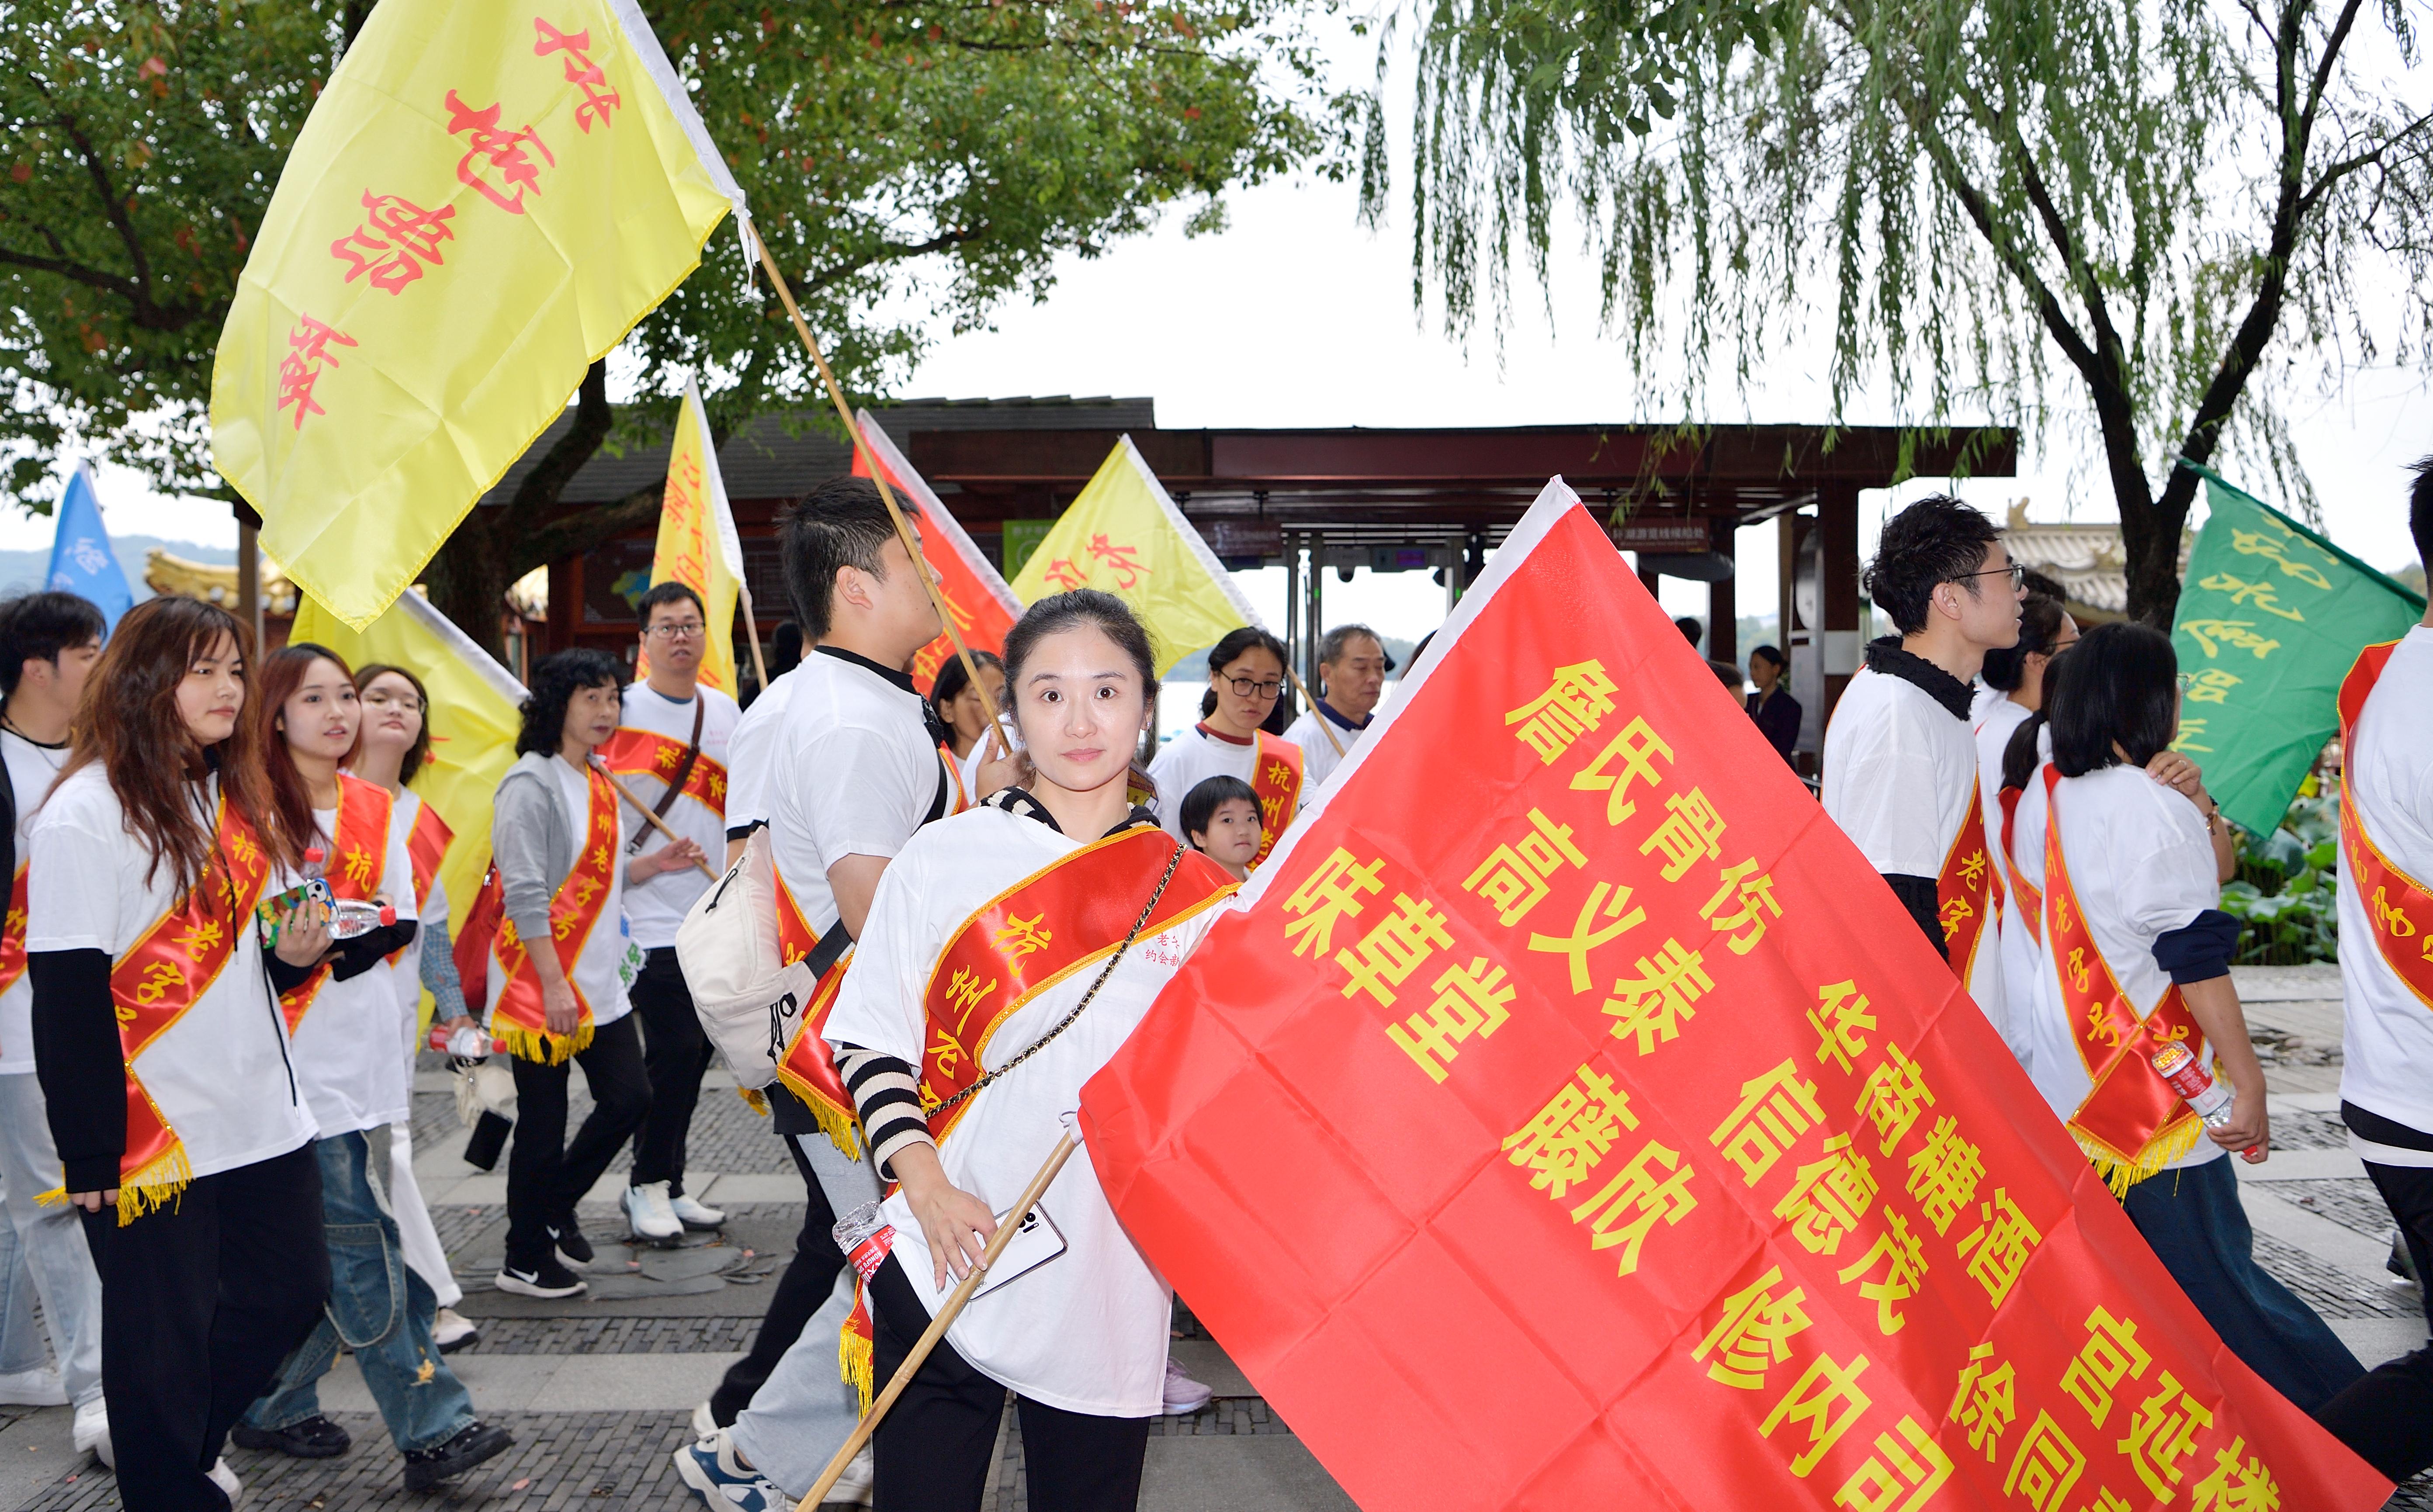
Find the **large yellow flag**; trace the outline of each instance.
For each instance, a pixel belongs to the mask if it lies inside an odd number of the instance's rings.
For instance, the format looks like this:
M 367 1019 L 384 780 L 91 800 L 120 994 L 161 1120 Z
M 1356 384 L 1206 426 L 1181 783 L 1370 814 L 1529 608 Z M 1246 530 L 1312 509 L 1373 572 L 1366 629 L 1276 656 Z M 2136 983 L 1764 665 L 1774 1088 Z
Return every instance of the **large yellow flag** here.
M 410 787 L 448 823 L 455 837 L 440 870 L 454 920 L 460 926 L 474 899 L 491 855 L 491 803 L 498 784 L 513 762 L 524 687 L 418 594 L 409 591 L 363 631 L 348 627 L 327 607 L 308 596 L 300 601 L 289 642 L 313 641 L 329 647 L 356 668 L 381 662 L 408 668 L 424 683 L 432 702 L 424 716 L 432 737 L 430 759 Z
M 738 689 L 733 627 L 741 570 L 740 545 L 696 384 L 689 382 L 673 438 L 650 584 L 676 581 L 691 587 L 703 599 L 707 634 L 698 674 L 700 683 L 734 697 Z M 638 679 L 648 676 L 648 643 L 635 673 Z
M 291 151 L 240 282 L 218 348 L 211 407 L 214 466 L 264 518 L 262 543 L 299 586 L 351 626 L 366 626 L 414 580 L 461 518 L 563 409 L 587 369 L 690 273 L 710 232 L 743 197 L 633 0 L 382 0 L 329 80 Z
M 1161 675 L 1190 653 L 1212 645 L 1231 630 L 1261 621 L 1205 541 L 1182 515 L 1126 434 L 1012 580 L 1012 589 L 1027 604 L 1052 594 L 1086 586 L 1120 597 L 1141 617 L 1150 635 Z

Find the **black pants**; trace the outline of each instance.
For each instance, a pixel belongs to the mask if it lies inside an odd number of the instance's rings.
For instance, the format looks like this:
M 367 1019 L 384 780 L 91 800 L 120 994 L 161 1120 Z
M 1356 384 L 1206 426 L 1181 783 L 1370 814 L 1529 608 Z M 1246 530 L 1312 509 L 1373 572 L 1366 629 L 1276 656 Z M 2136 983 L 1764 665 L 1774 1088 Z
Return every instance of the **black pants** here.
M 721 1426 L 731 1426 L 797 1339 L 812 1316 L 827 1301 L 846 1260 L 832 1237 L 836 1216 L 814 1172 L 797 1144 L 798 1137 L 826 1138 L 822 1132 L 805 1136 L 780 1135 L 804 1182 L 807 1193 L 806 1217 L 792 1257 L 773 1294 L 761 1325 L 747 1353 L 728 1369 L 709 1402 L 713 1417 Z
M 652 1105 L 636 1138 L 631 1183 L 671 1182 L 671 1197 L 683 1195 L 687 1138 L 703 1078 L 711 1063 L 713 1048 L 702 1028 L 672 946 L 649 950 L 630 992 L 636 1018 L 641 1021 Z
M 942 1338 L 876 1431 L 876 1512 L 975 1512 L 980 1504 L 1006 1394 L 1003 1386 L 976 1370 Z M 1138 1500 L 1150 1419 L 1100 1417 L 1060 1409 L 1016 1395 L 1029 1504 L 1035 1512 L 1134 1512 Z M 889 1258 L 872 1278 L 876 1382 L 890 1382 L 931 1319 L 894 1258 Z
M 2322 1425 L 2389 1478 L 2400 1482 L 2433 1465 L 2433 1344 L 2379 1367 L 2339 1393 L 2315 1414 Z M 2397 1222 L 2420 1277 L 2433 1278 L 2433 1167 L 2396 1166 L 2367 1163 L 2366 1167 Z M 2425 1304 L 2429 1321 L 2433 1321 L 2433 1291 L 2428 1291 Z
M 508 1264 L 528 1269 L 551 1254 L 550 1226 L 570 1221 L 575 1205 L 601 1177 L 647 1114 L 651 1096 L 633 1013 L 596 1029 L 591 1043 L 570 1062 L 552 1066 L 517 1058 L 511 1065 L 518 1092 L 518 1113 L 508 1160 Z M 570 1146 L 565 1140 L 570 1069 L 580 1064 L 595 1105 Z
M 174 1203 L 120 1227 L 112 1208 L 81 1216 L 102 1284 L 104 1391 L 109 1406 L 119 1494 L 128 1512 L 225 1512 L 228 1501 L 207 1477 L 239 1415 L 269 1387 L 280 1364 L 316 1326 L 332 1283 L 315 1147 L 310 1141 L 287 1154 L 192 1181 Z

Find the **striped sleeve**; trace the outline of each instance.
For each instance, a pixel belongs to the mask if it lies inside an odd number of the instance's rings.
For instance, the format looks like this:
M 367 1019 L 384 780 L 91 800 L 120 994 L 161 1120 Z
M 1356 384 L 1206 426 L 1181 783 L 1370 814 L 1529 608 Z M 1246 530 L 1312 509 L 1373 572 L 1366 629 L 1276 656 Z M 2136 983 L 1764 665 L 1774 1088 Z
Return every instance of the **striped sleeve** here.
M 882 1180 L 896 1180 L 891 1163 L 893 1155 L 914 1145 L 934 1145 L 922 1111 L 913 1068 L 901 1059 L 844 1043 L 838 1047 L 837 1064 L 847 1090 L 853 1099 Z

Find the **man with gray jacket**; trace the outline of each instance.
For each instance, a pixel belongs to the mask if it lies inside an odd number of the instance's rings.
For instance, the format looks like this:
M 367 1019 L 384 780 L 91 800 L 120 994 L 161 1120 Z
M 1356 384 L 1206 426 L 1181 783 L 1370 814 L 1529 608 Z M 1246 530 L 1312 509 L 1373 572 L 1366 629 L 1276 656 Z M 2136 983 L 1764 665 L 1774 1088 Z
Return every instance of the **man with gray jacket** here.
M 549 655 L 535 667 L 518 741 L 519 757 L 495 793 L 492 841 L 507 925 L 488 962 L 491 1031 L 508 1043 L 518 1096 L 518 1118 L 508 1168 L 506 1258 L 495 1283 L 502 1292 L 544 1298 L 573 1297 L 587 1288 L 574 1270 L 589 1266 L 594 1254 L 576 1224 L 575 1207 L 647 1115 L 651 1093 L 628 993 L 639 960 L 621 910 L 624 884 L 689 861 L 665 849 L 625 858 L 617 841 L 617 800 L 592 753 L 614 733 L 621 716 L 621 668 L 596 650 L 574 649 Z M 582 1066 L 595 1106 L 570 1145 L 565 1143 L 570 1062 Z

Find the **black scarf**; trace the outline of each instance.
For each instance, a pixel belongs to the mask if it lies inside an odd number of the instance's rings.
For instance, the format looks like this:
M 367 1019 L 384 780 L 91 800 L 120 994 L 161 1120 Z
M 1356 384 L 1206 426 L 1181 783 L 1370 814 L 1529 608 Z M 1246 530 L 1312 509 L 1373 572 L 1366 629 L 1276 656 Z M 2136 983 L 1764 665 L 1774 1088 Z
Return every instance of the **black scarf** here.
M 1872 641 L 1866 646 L 1865 664 L 1870 671 L 1905 680 L 1926 692 L 1955 718 L 1966 722 L 1974 697 L 1970 687 L 1932 663 L 1902 649 L 1898 636 L 1887 636 Z

